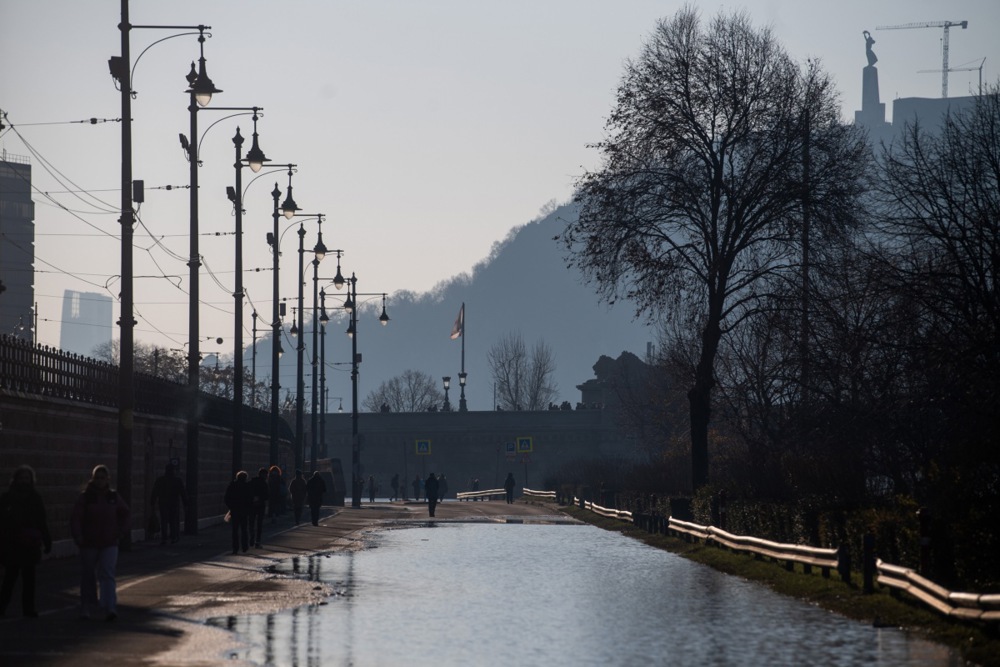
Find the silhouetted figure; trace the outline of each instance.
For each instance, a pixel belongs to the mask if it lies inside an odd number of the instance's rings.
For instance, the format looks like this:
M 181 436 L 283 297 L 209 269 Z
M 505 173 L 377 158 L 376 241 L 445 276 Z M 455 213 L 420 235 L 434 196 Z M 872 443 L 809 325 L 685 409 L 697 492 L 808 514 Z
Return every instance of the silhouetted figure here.
M 473 478 L 471 485 L 472 492 L 476 492 L 480 490 L 480 480 L 477 478 Z M 472 499 L 478 501 L 482 499 L 478 497 Z
M 369 475 L 368 482 L 369 498 L 371 503 L 375 503 L 376 491 L 376 481 L 373 475 Z
M 509 471 L 504 483 L 504 488 L 506 496 L 506 500 L 507 504 L 513 504 L 514 492 L 516 484 L 513 474 Z
M 262 467 L 258 471 L 257 477 L 249 481 L 251 492 L 251 508 L 248 519 L 251 545 L 261 549 L 262 541 L 263 522 L 269 495 L 268 490 L 267 478 L 268 472 L 266 468 Z
M 428 504 L 429 512 L 429 517 L 434 517 L 438 499 L 439 483 L 433 472 L 428 475 L 424 485 L 424 489 Z
M 230 482 L 225 492 L 224 501 L 230 513 L 230 522 L 232 534 L 232 553 L 237 554 L 239 549 L 246 553 L 252 541 L 252 534 L 250 526 L 250 518 L 253 506 L 253 491 L 246 471 L 239 471 L 234 480 Z
M 319 515 L 323 497 L 326 491 L 326 486 L 324 481 L 318 471 L 314 471 L 307 483 L 307 501 L 310 507 L 312 525 L 318 526 Z
M 439 495 L 438 502 L 443 502 L 446 496 L 448 487 L 446 477 L 442 473 L 438 479 Z
M 119 548 L 119 541 L 129 528 L 130 511 L 127 505 L 110 486 L 110 474 L 107 466 L 99 465 L 93 469 L 91 478 L 73 508 L 71 518 L 71 532 L 74 542 L 80 550 L 81 566 L 81 616 L 87 618 L 99 608 L 107 621 L 113 621 L 117 616 L 117 596 L 115 574 Z M 98 583 L 101 596 L 98 601 Z
M 8 491 L 0 495 L 0 563 L 4 568 L 4 575 L 0 593 L 0 616 L 4 615 L 12 596 L 17 577 L 21 576 L 22 598 L 22 612 L 25 617 L 36 618 L 38 614 L 35 602 L 36 582 L 36 566 L 41 560 L 42 551 L 47 554 L 51 552 L 52 542 L 47 523 L 45 508 L 41 497 L 35 489 L 35 472 L 30 466 L 23 465 L 14 470 Z
M 295 476 L 289 485 L 289 493 L 291 497 L 294 521 L 297 526 L 300 522 L 306 498 L 306 481 L 301 470 L 295 470 Z
M 412 487 L 414 496 L 414 500 L 419 501 L 421 497 L 420 495 L 421 481 L 419 475 L 416 475 L 412 483 Z
M 158 509 L 161 526 L 161 545 L 165 544 L 168 538 L 172 544 L 179 540 L 180 530 L 180 508 L 181 504 L 187 505 L 187 498 L 183 482 L 175 473 L 173 465 L 168 463 L 162 476 L 158 477 L 154 483 L 151 495 L 151 508 Z
M 399 474 L 395 473 L 391 479 L 391 483 L 390 484 L 392 492 L 392 496 L 390 499 L 390 501 L 396 500 L 398 498 L 399 490 Z

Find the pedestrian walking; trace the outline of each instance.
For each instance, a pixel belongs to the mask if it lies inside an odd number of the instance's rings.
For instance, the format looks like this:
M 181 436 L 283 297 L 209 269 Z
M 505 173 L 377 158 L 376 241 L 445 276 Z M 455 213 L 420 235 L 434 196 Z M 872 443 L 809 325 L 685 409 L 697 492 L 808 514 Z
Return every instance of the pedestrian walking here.
M 252 541 L 250 522 L 250 518 L 253 506 L 253 490 L 248 480 L 248 472 L 240 470 L 229 484 L 225 493 L 224 500 L 229 512 L 229 520 L 231 527 L 231 535 L 232 553 L 237 554 L 239 549 L 246 553 Z
M 93 469 L 91 478 L 75 503 L 71 517 L 71 532 L 74 542 L 80 550 L 81 568 L 81 617 L 90 618 L 92 614 L 99 611 L 107 621 L 113 621 L 117 616 L 116 568 L 120 539 L 130 528 L 130 510 L 124 501 L 110 485 L 110 474 L 106 465 L 98 465 Z
M 414 500 L 419 501 L 421 497 L 420 495 L 421 481 L 419 475 L 416 475 L 412 483 L 412 487 L 414 496 Z
M 250 544 L 258 548 L 262 548 L 262 539 L 263 523 L 269 497 L 267 480 L 268 472 L 267 468 L 261 467 L 256 477 L 248 482 L 251 490 L 251 508 L 248 518 Z
M 3 582 L 0 586 L 0 616 L 4 615 L 12 596 L 17 579 L 21 575 L 22 613 L 24 617 L 37 618 L 38 614 L 35 600 L 36 586 L 36 566 L 40 563 L 42 552 L 51 553 L 52 542 L 47 523 L 45 507 L 42 498 L 35 488 L 35 472 L 30 466 L 22 465 L 15 470 L 11 478 L 9 489 L 0 496 L 0 563 L 4 568 Z
M 507 504 L 513 504 L 514 491 L 516 484 L 513 474 L 509 471 L 504 483 L 504 487 Z
M 438 480 L 433 472 L 431 472 L 426 479 L 424 486 L 430 517 L 435 517 L 435 511 L 438 500 L 439 484 Z
M 295 472 L 295 476 L 289 485 L 289 491 L 292 503 L 293 514 L 295 525 L 298 525 L 301 521 L 303 509 L 306 499 L 306 481 L 301 470 L 297 469 Z
M 373 475 L 369 475 L 368 482 L 369 498 L 371 503 L 375 503 L 376 491 L 376 481 Z
M 392 492 L 392 496 L 389 501 L 395 501 L 399 496 L 399 475 L 400 474 L 396 473 L 392 476 L 390 485 Z
M 446 478 L 444 474 L 441 474 L 438 479 L 439 492 L 438 493 L 439 496 L 438 501 L 442 503 L 445 499 L 447 492 L 448 486 Z
M 168 462 L 164 474 L 157 478 L 153 486 L 151 496 L 151 508 L 159 512 L 161 532 L 161 545 L 166 544 L 167 538 L 172 543 L 178 542 L 180 533 L 180 505 L 187 506 L 187 498 L 183 482 L 180 478 L 175 475 L 174 466 Z
M 307 501 L 310 507 L 312 525 L 318 526 L 320 509 L 323 497 L 326 491 L 326 486 L 324 481 L 318 471 L 314 471 L 307 483 Z

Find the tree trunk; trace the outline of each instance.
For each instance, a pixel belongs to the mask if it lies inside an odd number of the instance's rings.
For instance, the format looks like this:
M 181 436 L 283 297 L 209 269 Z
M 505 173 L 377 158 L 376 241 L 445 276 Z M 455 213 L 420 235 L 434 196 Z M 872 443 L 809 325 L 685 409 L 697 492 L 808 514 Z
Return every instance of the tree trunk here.
M 721 335 L 719 316 L 715 314 L 717 309 L 710 306 L 710 316 L 702 335 L 702 348 L 700 358 L 695 373 L 694 384 L 688 393 L 690 408 L 692 475 L 692 490 L 696 491 L 708 483 L 709 466 L 708 443 L 708 433 L 711 414 L 711 394 L 715 383 L 714 363 Z

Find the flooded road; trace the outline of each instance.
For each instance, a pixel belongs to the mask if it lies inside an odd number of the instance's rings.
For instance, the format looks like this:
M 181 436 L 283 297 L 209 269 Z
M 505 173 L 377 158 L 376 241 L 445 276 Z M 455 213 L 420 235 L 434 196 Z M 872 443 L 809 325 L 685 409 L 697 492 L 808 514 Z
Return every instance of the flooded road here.
M 275 614 L 212 619 L 211 624 L 237 633 L 245 646 L 229 656 L 262 665 L 393 665 L 683 665 L 962 665 L 958 653 L 892 629 L 879 629 L 847 619 L 622 536 L 587 525 L 552 525 L 422 522 L 371 533 L 364 549 L 286 560 L 279 570 L 331 585 L 337 593 L 326 603 Z

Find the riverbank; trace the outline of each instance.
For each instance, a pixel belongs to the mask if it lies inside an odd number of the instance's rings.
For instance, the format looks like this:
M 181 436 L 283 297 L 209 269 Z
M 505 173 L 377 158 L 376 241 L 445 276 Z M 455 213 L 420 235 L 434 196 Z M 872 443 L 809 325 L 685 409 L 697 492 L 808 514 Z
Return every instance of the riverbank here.
M 807 576 L 799 569 L 790 573 L 781 565 L 771 562 L 754 560 L 751 556 L 730 552 L 714 546 L 690 543 L 675 537 L 649 533 L 621 520 L 605 517 L 574 506 L 562 506 L 562 511 L 578 520 L 637 539 L 651 546 L 669 551 L 729 574 L 764 584 L 779 593 L 807 601 L 850 618 L 884 627 L 898 627 L 939 643 L 954 647 L 962 651 L 964 657 L 972 663 L 986 667 L 1000 667 L 1000 628 L 952 621 L 944 618 L 915 601 L 894 597 L 879 586 L 874 594 L 864 594 L 861 589 L 860 574 L 855 573 L 852 584 L 845 584 L 835 575 L 825 579 L 817 572 Z M 555 506 L 554 503 L 532 500 L 538 504 Z

